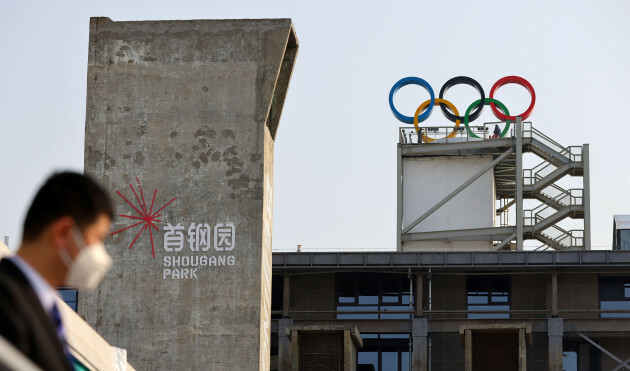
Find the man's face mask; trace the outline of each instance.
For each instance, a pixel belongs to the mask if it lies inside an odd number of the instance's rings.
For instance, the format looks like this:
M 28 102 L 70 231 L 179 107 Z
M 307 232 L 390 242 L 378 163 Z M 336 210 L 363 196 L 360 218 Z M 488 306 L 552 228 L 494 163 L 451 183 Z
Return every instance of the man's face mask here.
M 76 226 L 72 230 L 72 235 L 75 242 L 80 251 L 76 256 L 74 260 L 72 260 L 67 250 L 60 250 L 59 254 L 62 260 L 68 268 L 68 272 L 65 279 L 65 284 L 70 287 L 74 287 L 83 291 L 89 291 L 96 288 L 112 264 L 112 260 L 101 241 L 90 246 L 86 246 L 84 238 Z

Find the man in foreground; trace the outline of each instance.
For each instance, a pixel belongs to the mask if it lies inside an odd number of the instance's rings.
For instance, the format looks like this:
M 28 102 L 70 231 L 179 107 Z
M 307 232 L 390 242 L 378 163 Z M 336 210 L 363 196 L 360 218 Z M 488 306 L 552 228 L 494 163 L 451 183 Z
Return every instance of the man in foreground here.
M 52 175 L 37 193 L 27 213 L 24 223 L 22 241 L 16 255 L 0 260 L 0 335 L 21 351 L 36 364 L 45 370 L 73 370 L 72 359 L 66 343 L 63 325 L 57 306 L 55 287 L 65 286 L 86 290 L 96 287 L 111 264 L 111 260 L 102 243 L 108 233 L 113 215 L 111 202 L 106 193 L 95 181 L 81 174 L 65 172 Z

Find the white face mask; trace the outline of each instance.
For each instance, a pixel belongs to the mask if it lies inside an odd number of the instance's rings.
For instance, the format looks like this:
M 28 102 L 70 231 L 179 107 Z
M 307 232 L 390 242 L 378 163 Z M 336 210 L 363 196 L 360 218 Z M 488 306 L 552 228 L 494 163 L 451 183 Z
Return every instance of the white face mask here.
M 86 246 L 85 241 L 77 227 L 75 226 L 72 231 L 73 238 L 80 251 L 73 261 L 66 250 L 60 250 L 59 255 L 69 270 L 64 281 L 67 286 L 76 288 L 83 291 L 89 291 L 96 288 L 112 264 L 112 259 L 101 242 L 98 242 L 90 246 Z

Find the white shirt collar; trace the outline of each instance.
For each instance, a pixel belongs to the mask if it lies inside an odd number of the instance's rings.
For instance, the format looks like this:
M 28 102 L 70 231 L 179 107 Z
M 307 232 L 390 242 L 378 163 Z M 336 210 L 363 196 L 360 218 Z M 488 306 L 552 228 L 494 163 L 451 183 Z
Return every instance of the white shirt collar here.
M 16 254 L 7 258 L 17 266 L 26 277 L 36 294 L 41 304 L 47 313 L 51 311 L 56 302 L 59 297 L 57 293 L 39 273 L 24 260 Z

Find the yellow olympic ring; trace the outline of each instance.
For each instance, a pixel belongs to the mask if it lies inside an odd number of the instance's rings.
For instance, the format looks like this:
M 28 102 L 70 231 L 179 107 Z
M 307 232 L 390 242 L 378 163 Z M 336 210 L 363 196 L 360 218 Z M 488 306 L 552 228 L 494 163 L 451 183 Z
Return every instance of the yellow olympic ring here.
M 431 102 L 431 100 L 427 100 L 420 105 L 416 111 L 414 115 L 414 125 L 416 129 L 416 132 L 420 131 L 418 119 L 421 111 L 425 110 Z M 441 104 L 445 104 L 456 116 L 459 116 L 459 113 L 454 104 L 444 99 L 436 98 L 435 101 L 434 106 L 437 106 Z M 428 138 L 424 132 L 422 135 L 422 142 L 427 143 L 432 142 L 439 139 L 436 139 Z M 457 131 L 459 130 L 455 129 L 444 138 L 440 138 L 440 139 L 451 138 L 457 136 Z M 456 120 L 455 123 L 456 123 L 455 128 L 459 127 L 460 123 L 460 120 Z

